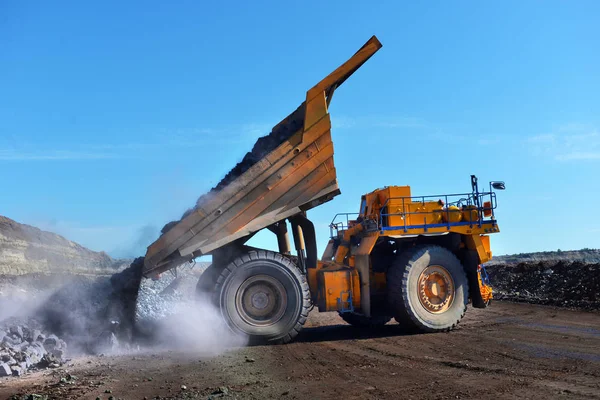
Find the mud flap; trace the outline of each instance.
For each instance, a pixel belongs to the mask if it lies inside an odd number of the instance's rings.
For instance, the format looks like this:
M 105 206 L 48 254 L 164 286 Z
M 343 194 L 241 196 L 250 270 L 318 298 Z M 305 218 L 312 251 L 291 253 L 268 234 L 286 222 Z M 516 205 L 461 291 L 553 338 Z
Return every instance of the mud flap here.
M 486 308 L 487 304 L 482 297 L 479 285 L 478 274 L 479 257 L 476 250 L 467 250 L 465 249 L 460 252 L 459 256 L 467 277 L 469 286 L 469 290 L 472 306 L 475 308 Z

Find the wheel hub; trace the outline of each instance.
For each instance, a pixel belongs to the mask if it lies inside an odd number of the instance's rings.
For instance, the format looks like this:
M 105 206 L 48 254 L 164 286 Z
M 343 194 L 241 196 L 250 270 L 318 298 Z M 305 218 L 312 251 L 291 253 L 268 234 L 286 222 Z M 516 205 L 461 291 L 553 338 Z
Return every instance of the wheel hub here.
M 239 288 L 236 294 L 236 309 L 241 318 L 247 323 L 253 326 L 265 326 L 272 325 L 279 321 L 284 315 L 287 305 L 287 298 L 285 289 L 279 280 L 267 275 L 257 275 L 246 279 Z
M 257 309 L 263 309 L 267 307 L 268 305 L 269 299 L 269 295 L 265 292 L 261 291 L 252 295 L 251 302 L 252 302 L 252 306 Z
M 448 310 L 453 303 L 455 289 L 453 280 L 451 275 L 444 267 L 437 265 L 431 265 L 423 270 L 419 277 L 419 299 L 422 306 L 428 311 L 432 313 L 442 313 Z

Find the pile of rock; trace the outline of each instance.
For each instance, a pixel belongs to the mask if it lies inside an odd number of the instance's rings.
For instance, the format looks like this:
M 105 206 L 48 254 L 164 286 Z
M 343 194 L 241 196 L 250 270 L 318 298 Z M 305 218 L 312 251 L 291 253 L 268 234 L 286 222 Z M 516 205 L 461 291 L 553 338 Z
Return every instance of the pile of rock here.
M 57 368 L 65 362 L 65 353 L 67 348 L 67 344 L 56 336 L 27 325 L 12 325 L 7 328 L 6 327 L 0 328 L 0 377 L 5 376 L 19 376 L 31 369 L 48 368 Z
M 523 262 L 515 264 L 510 263 L 485 266 L 490 276 L 491 284 L 494 289 L 494 298 L 504 300 L 595 310 L 600 310 L 600 263 L 587 263 L 578 261 L 572 262 L 559 260 L 557 261 Z

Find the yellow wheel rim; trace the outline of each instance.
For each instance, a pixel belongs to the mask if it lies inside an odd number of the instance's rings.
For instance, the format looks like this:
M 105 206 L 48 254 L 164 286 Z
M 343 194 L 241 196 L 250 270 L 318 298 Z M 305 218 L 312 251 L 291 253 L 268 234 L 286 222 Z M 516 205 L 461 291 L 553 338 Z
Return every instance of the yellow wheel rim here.
M 437 314 L 442 313 L 448 310 L 452 304 L 455 292 L 455 286 L 451 275 L 444 267 L 437 265 L 431 265 L 423 270 L 419 277 L 419 299 L 422 306 L 429 312 Z

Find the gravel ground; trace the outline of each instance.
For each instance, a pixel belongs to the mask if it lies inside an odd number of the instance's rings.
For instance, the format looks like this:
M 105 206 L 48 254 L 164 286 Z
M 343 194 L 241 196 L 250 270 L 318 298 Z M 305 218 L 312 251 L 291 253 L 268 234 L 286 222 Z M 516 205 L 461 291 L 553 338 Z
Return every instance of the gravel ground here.
M 498 302 L 483 310 L 470 308 L 458 329 L 449 333 L 427 334 L 407 334 L 397 324 L 391 323 L 378 330 L 358 329 L 345 324 L 335 313 L 311 313 L 306 327 L 292 344 L 275 346 L 234 347 L 216 356 L 208 357 L 198 351 L 169 351 L 101 357 L 84 357 L 55 370 L 42 371 L 19 378 L 0 379 L 0 399 L 21 399 L 33 394 L 53 399 L 144 399 L 412 399 L 600 399 L 600 314 L 535 305 Z

